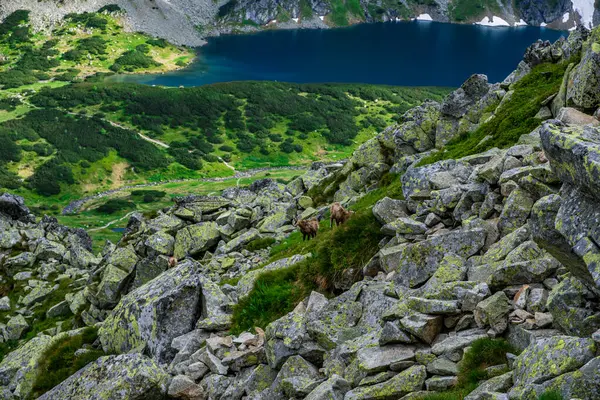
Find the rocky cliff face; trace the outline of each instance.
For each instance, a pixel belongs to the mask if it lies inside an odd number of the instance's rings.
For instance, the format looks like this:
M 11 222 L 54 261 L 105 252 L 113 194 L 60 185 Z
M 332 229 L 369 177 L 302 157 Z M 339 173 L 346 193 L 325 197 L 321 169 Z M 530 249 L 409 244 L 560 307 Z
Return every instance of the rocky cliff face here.
M 151 218 L 134 215 L 121 242 L 107 245 L 97 257 L 89 252 L 89 239 L 84 232 L 61 227 L 48 217 L 37 223 L 18 196 L 0 196 L 0 264 L 3 280 L 14 287 L 0 302 L 6 322 L 0 325 L 3 341 L 20 344 L 0 362 L 0 395 L 7 400 L 28 398 L 46 351 L 63 338 L 79 335 L 84 326 L 98 328 L 98 340 L 77 352 L 103 349 L 108 355 L 91 362 L 41 397 L 45 399 L 418 399 L 459 385 L 459 372 L 481 340 L 503 337 L 513 348 L 497 365 L 485 364 L 480 383 L 465 399 L 536 399 L 550 390 L 565 399 L 600 399 L 600 238 L 599 233 L 600 89 L 597 84 L 599 32 L 582 29 L 553 44 L 539 42 L 531 46 L 517 69 L 501 84 L 489 84 L 485 75 L 474 75 L 441 103 L 428 102 L 407 112 L 399 122 L 363 145 L 344 164 L 315 164 L 308 173 L 285 185 L 264 179 L 246 188 L 232 188 L 215 197 L 191 196 L 181 199 Z M 300 253 L 268 263 L 268 249 L 252 250 L 257 240 L 281 241 L 293 231 L 293 219 L 325 216 L 328 205 L 317 206 L 307 193 L 316 193 L 350 205 L 371 194 L 387 172 L 401 174 L 403 199 L 384 197 L 371 208 L 384 236 L 373 258 L 337 286 L 336 297 L 313 292 L 289 313 L 252 333 L 230 334 L 234 306 L 249 296 L 259 275 L 297 266 L 312 255 Z M 576 60 L 566 71 L 560 90 L 540 103 L 539 126 L 510 147 L 422 165 L 418 161 L 500 114 L 519 84 L 540 63 L 561 63 Z M 59 321 L 32 336 L 25 333 L 39 324 L 40 312 Z M 235 284 L 226 284 L 225 278 L 235 278 Z M 62 297 L 51 294 L 64 289 Z
M 353 23 L 420 19 L 460 23 L 481 23 L 485 25 L 511 26 L 521 24 L 549 26 L 565 30 L 580 25 L 590 28 L 600 22 L 600 13 L 594 0 L 570 1 L 526 0 L 515 3 L 500 1 L 485 1 L 476 7 L 468 0 L 439 0 L 427 2 L 412 0 L 401 1 L 363 0 L 334 1 L 330 0 L 143 0 L 12 0 L 0 3 L 0 19 L 20 8 L 31 10 L 34 25 L 41 28 L 58 24 L 67 13 L 94 12 L 109 4 L 115 4 L 125 11 L 124 18 L 129 29 L 144 32 L 168 39 L 173 43 L 197 46 L 204 43 L 203 38 L 223 33 L 255 31 L 266 28 L 292 29 L 297 28 L 326 28 L 334 26 L 344 26 Z

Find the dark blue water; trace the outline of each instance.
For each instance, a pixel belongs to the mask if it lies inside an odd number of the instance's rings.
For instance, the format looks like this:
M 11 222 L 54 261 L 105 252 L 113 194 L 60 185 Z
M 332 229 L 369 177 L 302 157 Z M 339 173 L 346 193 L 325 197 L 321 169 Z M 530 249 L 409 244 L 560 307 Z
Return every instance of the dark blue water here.
M 355 82 L 415 86 L 458 86 L 472 73 L 486 73 L 491 82 L 501 81 L 513 70 L 521 59 L 525 49 L 537 39 L 556 41 L 565 32 L 535 27 L 502 28 L 414 21 L 409 22 L 367 24 L 357 25 L 349 28 L 325 30 L 294 30 L 267 31 L 250 35 L 223 36 L 209 40 L 208 44 L 200 49 L 197 61 L 188 69 L 163 75 L 119 77 L 119 80 L 170 86 L 196 86 L 218 82 L 244 80 L 270 80 L 305 83 L 314 82 Z

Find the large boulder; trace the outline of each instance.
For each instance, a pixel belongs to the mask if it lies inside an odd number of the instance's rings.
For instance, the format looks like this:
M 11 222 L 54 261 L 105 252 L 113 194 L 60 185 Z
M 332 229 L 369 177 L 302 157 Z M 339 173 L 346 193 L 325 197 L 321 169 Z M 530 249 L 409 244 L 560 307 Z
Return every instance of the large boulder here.
M 176 235 L 174 247 L 174 256 L 179 259 L 180 259 L 188 255 L 193 256 L 208 250 L 216 244 L 220 238 L 220 233 L 216 223 L 211 221 L 212 222 L 205 222 L 189 226 L 178 231 Z
M 175 356 L 175 350 L 170 347 L 173 339 L 193 330 L 196 323 L 201 313 L 201 283 L 198 274 L 199 265 L 191 260 L 186 260 L 158 277 L 123 297 L 115 309 L 111 312 L 99 331 L 99 337 L 105 351 L 115 353 L 138 352 L 146 351 L 154 358 L 160 362 L 170 361 Z
M 419 365 L 410 368 L 396 375 L 390 379 L 384 382 L 369 386 L 364 386 L 358 387 L 346 393 L 344 400 L 385 400 L 398 399 L 410 393 L 418 391 L 422 388 L 427 376 L 426 367 Z
M 440 262 L 446 254 L 451 253 L 466 258 L 476 254 L 483 246 L 485 242 L 485 232 L 481 229 L 473 229 L 471 230 L 458 230 L 446 234 L 435 236 L 423 241 L 412 244 L 403 244 L 393 247 L 383 249 L 380 253 L 381 266 L 387 271 L 397 271 L 396 282 L 402 286 L 415 287 L 427 281 L 436 271 Z
M 45 400 L 63 399 L 78 400 L 118 400 L 122 399 L 137 400 L 162 400 L 166 397 L 169 375 L 154 361 L 139 354 L 122 354 L 102 357 L 86 366 L 43 395 L 38 399 Z
M 595 356 L 596 346 L 595 342 L 589 338 L 578 338 L 570 336 L 553 336 L 553 337 L 541 339 L 527 347 L 517 358 L 514 363 L 514 368 L 513 375 L 515 387 L 511 391 L 511 398 L 521 398 L 517 394 L 524 390 L 528 385 L 541 383 L 565 373 L 572 371 L 581 367 Z
M 4 216 L 10 219 L 25 222 L 34 222 L 35 218 L 30 211 L 25 205 L 24 199 L 22 197 L 14 195 L 7 193 L 3 193 L 0 197 L 0 216 Z
M 568 104 L 583 109 L 592 110 L 596 108 L 600 105 L 600 41 L 597 40 L 598 35 L 592 35 L 588 43 L 586 43 L 586 48 L 582 55 L 581 61 L 572 71 L 567 91 L 567 100 Z

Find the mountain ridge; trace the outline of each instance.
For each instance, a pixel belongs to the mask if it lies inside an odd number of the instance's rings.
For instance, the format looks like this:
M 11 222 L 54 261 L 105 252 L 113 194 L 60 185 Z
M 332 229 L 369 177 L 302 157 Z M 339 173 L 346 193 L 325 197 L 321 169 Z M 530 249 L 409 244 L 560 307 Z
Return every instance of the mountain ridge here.
M 16 0 L 0 6 L 0 19 L 19 9 L 31 9 L 33 23 L 39 29 L 60 23 L 65 14 L 72 13 L 95 12 L 103 7 L 115 5 L 125 12 L 123 18 L 129 31 L 140 31 L 166 39 L 176 44 L 199 46 L 205 43 L 206 38 L 226 33 L 244 33 L 268 29 L 326 28 L 365 22 L 394 21 L 415 19 L 459 23 L 476 23 L 495 26 L 517 26 L 525 24 L 568 30 L 580 25 L 590 28 L 600 23 L 600 13 L 593 0 L 561 0 L 555 1 L 525 0 L 514 3 L 506 1 L 432 0 L 428 2 L 413 0 L 394 1 L 386 0 L 262 0 L 258 1 L 238 0 L 175 0 L 169 1 L 131 0 L 85 0 L 76 2 L 48 0 Z

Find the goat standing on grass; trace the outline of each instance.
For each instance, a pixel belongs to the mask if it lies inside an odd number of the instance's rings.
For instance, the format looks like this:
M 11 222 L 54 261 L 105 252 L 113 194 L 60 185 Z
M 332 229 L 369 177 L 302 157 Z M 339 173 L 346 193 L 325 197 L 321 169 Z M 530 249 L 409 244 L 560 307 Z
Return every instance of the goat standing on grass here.
M 293 222 L 293 226 L 297 226 L 300 230 L 303 236 L 303 241 L 307 239 L 309 240 L 317 236 L 318 231 L 319 227 L 319 222 L 317 218 L 314 218 L 309 220 L 296 220 Z
M 334 220 L 337 226 L 344 224 L 354 213 L 354 211 L 349 211 L 344 208 L 339 202 L 336 202 L 331 205 L 330 210 L 330 227 L 334 226 L 333 225 Z

